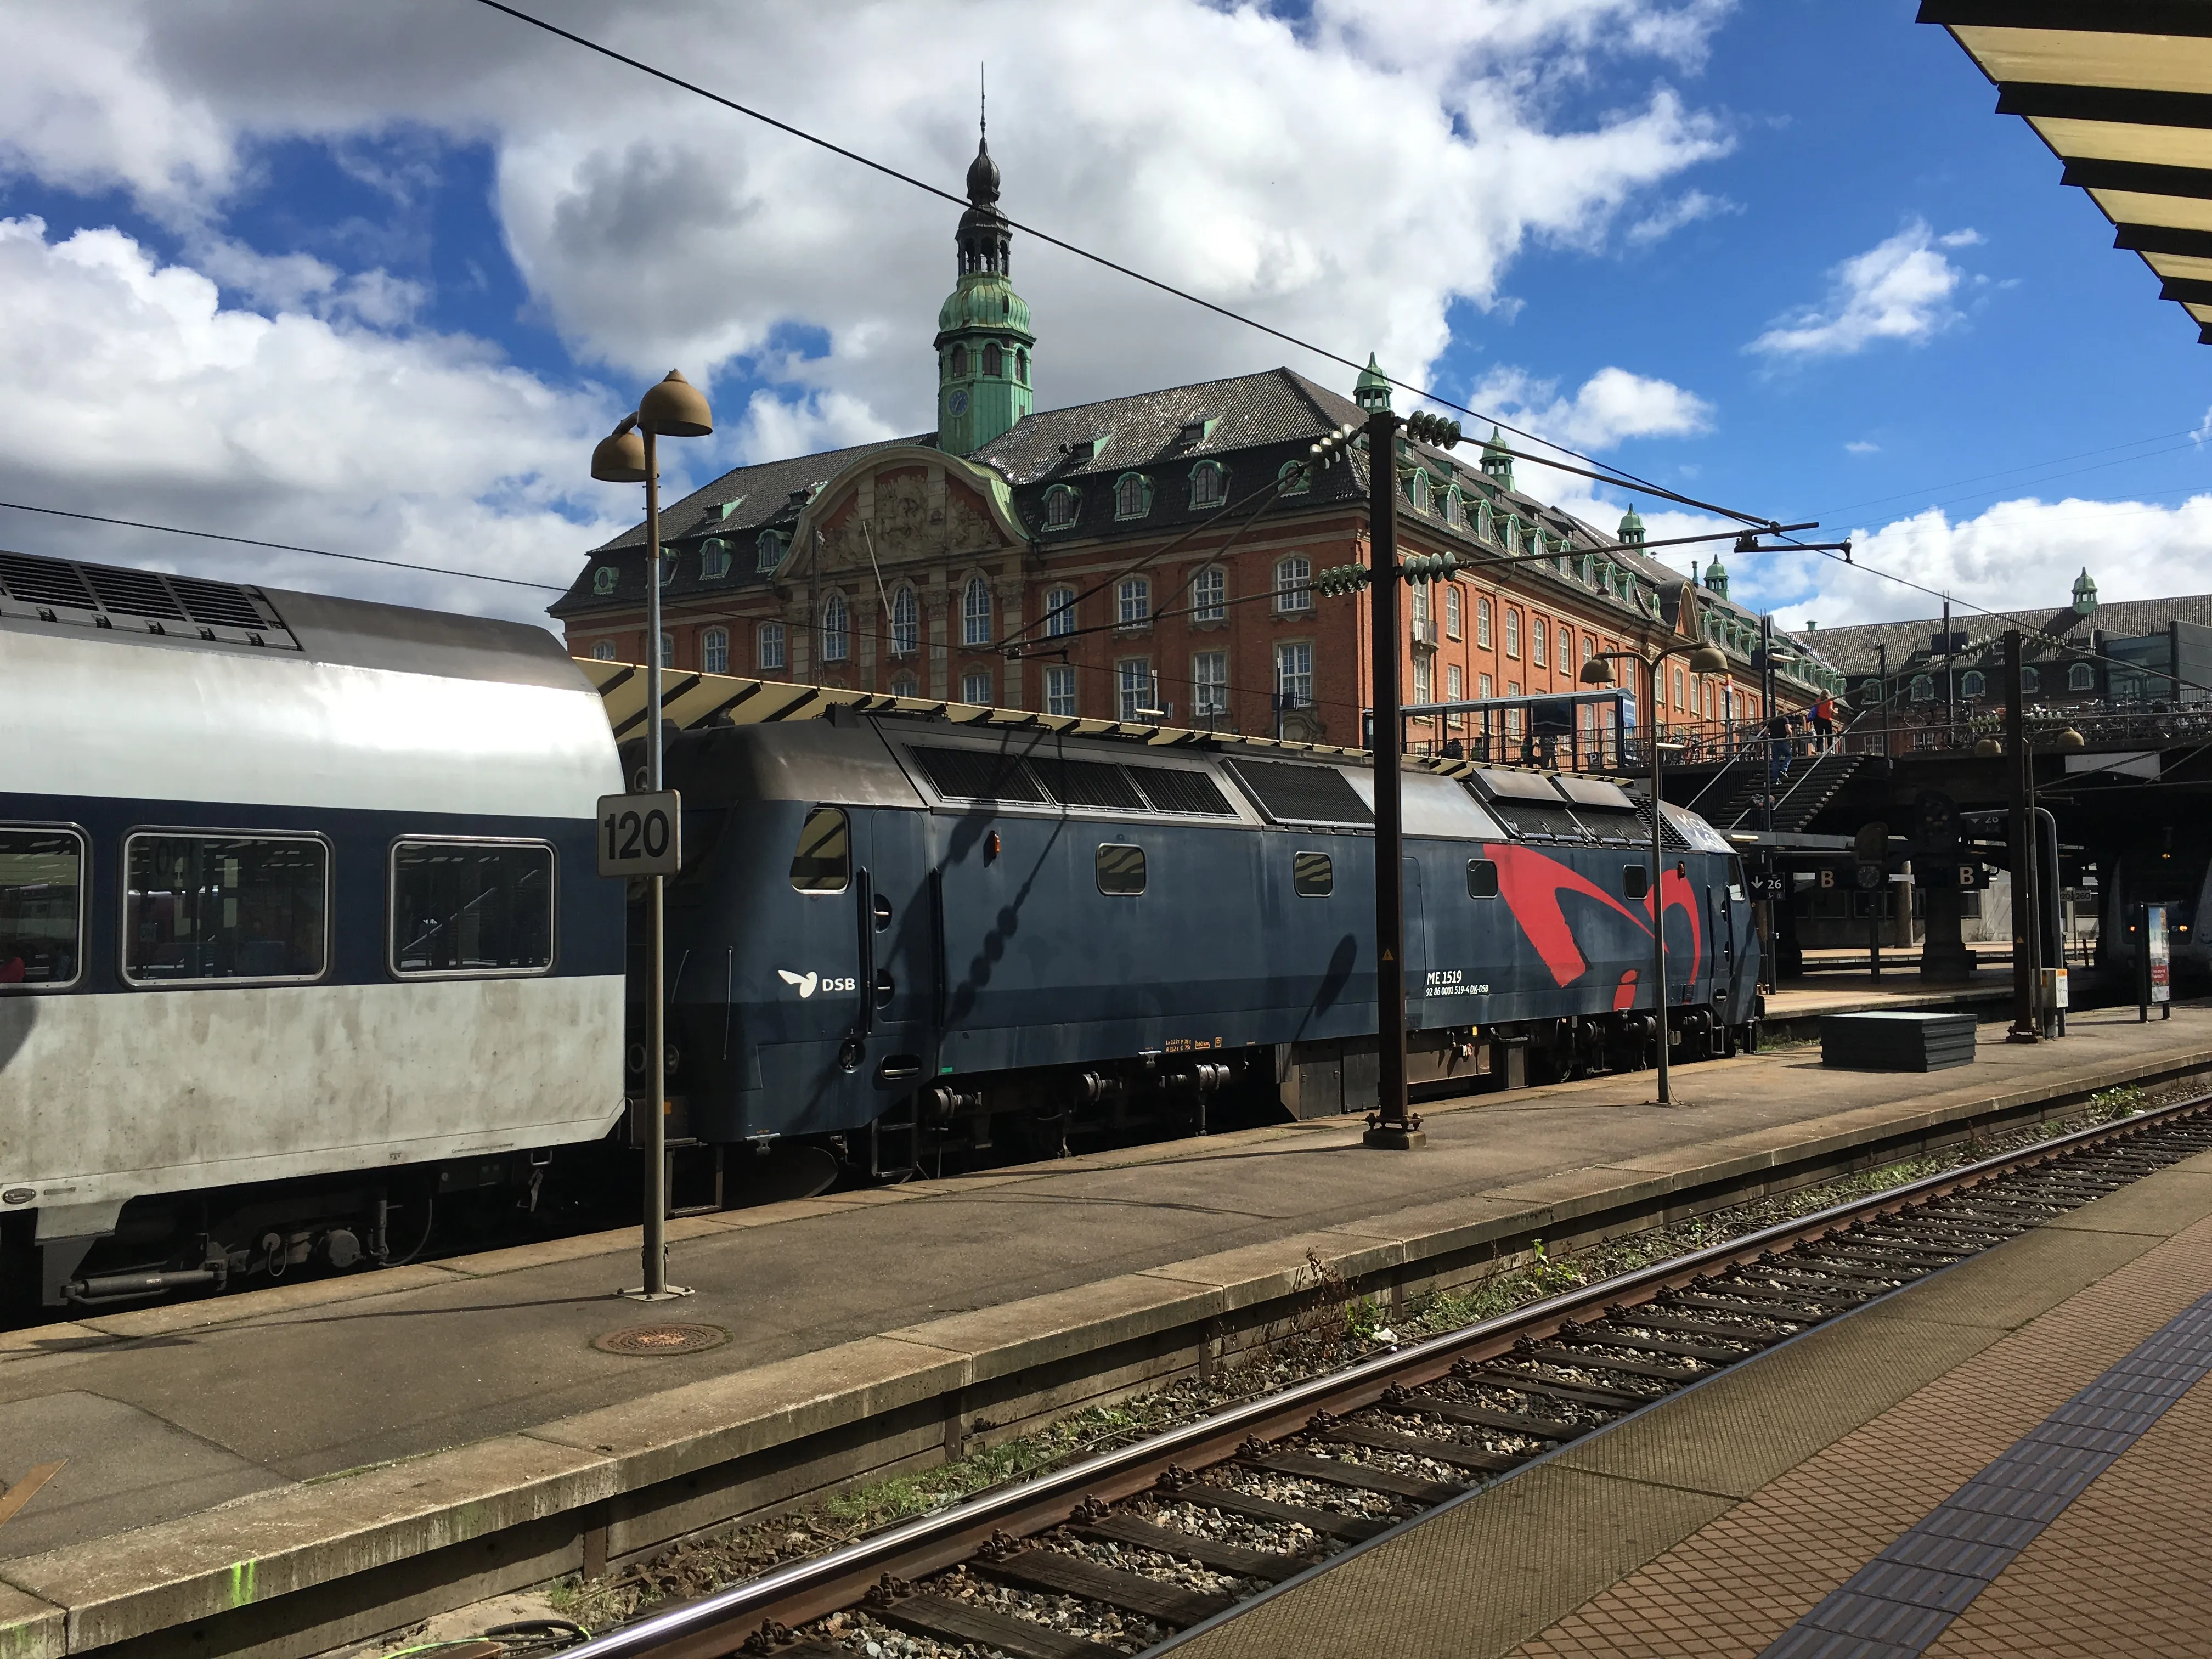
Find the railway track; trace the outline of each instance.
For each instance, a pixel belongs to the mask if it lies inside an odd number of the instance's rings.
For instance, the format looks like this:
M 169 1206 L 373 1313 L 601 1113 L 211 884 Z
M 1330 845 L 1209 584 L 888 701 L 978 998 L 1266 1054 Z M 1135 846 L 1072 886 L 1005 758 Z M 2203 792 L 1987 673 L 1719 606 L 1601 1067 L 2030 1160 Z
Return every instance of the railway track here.
M 1009 1659 L 1097 1659 L 1147 1650 L 1352 1546 L 1429 1513 L 1592 1431 L 1823 1323 L 2212 1146 L 2212 1095 L 2204 1095 L 1948 1171 L 1370 1358 L 1132 1444 L 1008 1486 L 616 1630 L 568 1650 L 565 1659 L 718 1659 L 730 1653 L 819 1659 L 866 1651 L 872 1629 L 915 1654 L 999 1653 Z

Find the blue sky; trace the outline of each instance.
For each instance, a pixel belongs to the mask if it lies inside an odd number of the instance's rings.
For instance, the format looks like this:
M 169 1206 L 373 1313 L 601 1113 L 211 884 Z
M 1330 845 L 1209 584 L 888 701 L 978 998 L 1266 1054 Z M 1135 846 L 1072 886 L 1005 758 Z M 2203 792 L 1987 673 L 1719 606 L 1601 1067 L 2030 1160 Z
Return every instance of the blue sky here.
M 620 12 L 544 0 L 544 13 L 951 185 L 973 150 L 973 65 L 988 57 L 1008 210 L 1351 356 L 1379 349 L 1388 367 L 1684 492 L 1862 538 L 1863 560 L 1984 605 L 2057 605 L 2085 563 L 2110 599 L 2212 588 L 2203 348 L 2022 122 L 1992 115 L 1993 92 L 1944 32 L 1913 24 L 1911 0 L 1322 0 L 1291 10 L 1153 0 L 1108 7 L 689 1 Z M 559 584 L 635 503 L 581 478 L 591 441 L 669 365 L 711 386 L 722 430 L 682 457 L 693 480 L 732 463 L 927 427 L 933 309 L 951 280 L 952 210 L 459 0 L 93 0 L 16 15 L 0 100 L 0 496 Z M 1286 362 L 1346 386 L 1343 370 L 1019 240 L 1014 273 L 1037 319 L 1039 400 L 1049 405 Z M 0 544 L 530 617 L 533 592 L 0 514 Z M 1927 614 L 1934 600 L 1834 563 L 1773 556 L 1734 562 L 1735 592 L 1793 624 Z M 1545 495 L 1607 524 L 1627 496 L 1524 468 Z M 1701 526 L 1640 502 L 1655 535 Z

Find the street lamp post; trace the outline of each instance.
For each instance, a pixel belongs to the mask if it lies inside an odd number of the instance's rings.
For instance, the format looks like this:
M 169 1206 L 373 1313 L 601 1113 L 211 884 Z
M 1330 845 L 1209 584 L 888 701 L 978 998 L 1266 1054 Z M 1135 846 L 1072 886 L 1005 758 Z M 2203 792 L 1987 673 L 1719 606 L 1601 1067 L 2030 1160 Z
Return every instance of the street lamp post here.
M 657 438 L 703 436 L 713 432 L 711 411 L 704 395 L 672 369 L 592 452 L 590 476 L 601 482 L 644 483 L 647 499 L 647 793 L 659 793 L 663 788 L 661 564 Z M 666 1012 L 664 875 L 648 876 L 647 923 L 649 997 L 641 1242 L 642 1285 L 625 1294 L 641 1300 L 659 1300 L 690 1293 L 666 1282 Z
M 1614 680 L 1610 661 L 1618 658 L 1640 663 L 1646 668 L 1652 703 L 1645 716 L 1651 756 L 1651 862 L 1649 890 L 1654 921 L 1652 975 L 1655 994 L 1658 1104 L 1672 1105 L 1664 896 L 1662 793 L 1663 749 L 1658 737 L 1658 710 L 1661 667 L 1669 657 L 1683 654 L 1692 674 L 1728 673 L 1728 660 L 1717 647 L 1705 644 L 1667 647 L 1650 657 L 1632 651 L 1601 652 L 1583 664 L 1578 678 L 1589 684 L 1611 684 Z

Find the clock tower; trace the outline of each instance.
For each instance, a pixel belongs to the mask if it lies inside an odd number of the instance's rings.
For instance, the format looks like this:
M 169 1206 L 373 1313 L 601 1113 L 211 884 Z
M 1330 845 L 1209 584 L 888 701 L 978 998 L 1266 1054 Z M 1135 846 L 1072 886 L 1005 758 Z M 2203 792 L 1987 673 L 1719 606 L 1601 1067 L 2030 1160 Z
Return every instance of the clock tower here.
M 934 344 L 939 368 L 939 447 L 964 456 L 1004 433 L 1032 411 L 1033 405 L 1030 318 L 1027 304 L 1012 289 L 1009 275 L 1011 227 L 998 207 L 1000 173 L 988 155 L 987 131 L 966 176 L 969 204 L 957 228 L 958 273 L 956 289 L 941 307 Z

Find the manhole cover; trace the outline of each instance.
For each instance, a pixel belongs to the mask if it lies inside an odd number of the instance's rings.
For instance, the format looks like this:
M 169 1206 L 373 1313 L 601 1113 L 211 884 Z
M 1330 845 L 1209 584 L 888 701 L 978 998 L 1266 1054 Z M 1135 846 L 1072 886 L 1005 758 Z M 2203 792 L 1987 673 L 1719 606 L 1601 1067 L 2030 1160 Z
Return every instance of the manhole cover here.
M 592 1346 L 604 1352 L 622 1355 L 670 1355 L 697 1352 L 718 1347 L 730 1340 L 726 1331 L 704 1324 L 672 1323 L 642 1326 L 610 1333 L 594 1339 Z

